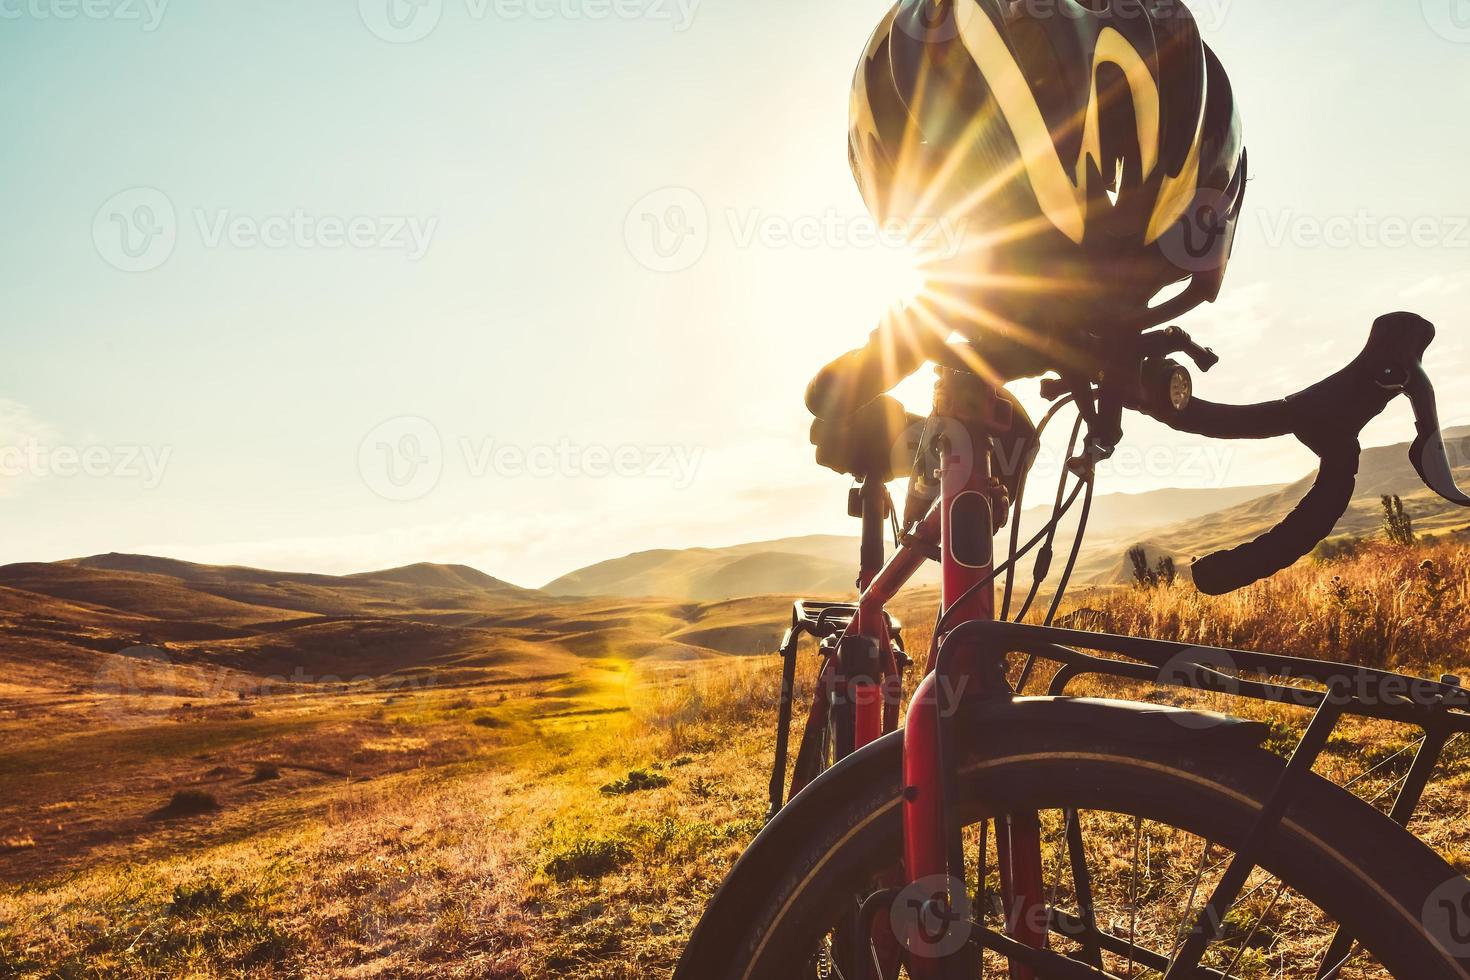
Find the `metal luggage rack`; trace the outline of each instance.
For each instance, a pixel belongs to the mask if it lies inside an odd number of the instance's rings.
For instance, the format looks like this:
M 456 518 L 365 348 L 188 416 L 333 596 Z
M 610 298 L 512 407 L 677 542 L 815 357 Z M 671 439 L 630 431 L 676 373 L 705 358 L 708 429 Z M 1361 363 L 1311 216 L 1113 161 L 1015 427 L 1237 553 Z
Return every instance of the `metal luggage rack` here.
M 1275 654 L 999 621 L 965 622 L 940 639 L 939 664 L 956 649 L 977 648 L 1002 658 L 1011 652 L 1028 656 L 1021 676 L 1028 676 L 1037 659 L 1061 665 L 1046 689 L 1049 696 L 1064 696 L 1070 683 L 1082 676 L 1111 676 L 1163 686 L 1176 686 L 1315 710 L 1311 723 L 1291 754 L 1275 788 L 1200 916 L 1223 915 L 1233 904 L 1255 866 L 1264 843 L 1283 818 L 1342 717 L 1350 714 L 1418 727 L 1424 734 L 1388 816 L 1407 829 L 1450 739 L 1470 731 L 1470 692 L 1449 674 L 1436 681 L 1377 669 Z M 1353 939 L 1339 929 L 1323 959 L 1328 964 L 1344 958 L 1353 947 Z M 1257 677 L 1299 678 L 1325 686 L 1326 691 L 1252 678 Z M 1095 921 L 1076 924 L 1101 941 Z M 1121 660 L 1083 653 L 1078 647 L 1130 658 Z M 987 939 L 1011 946 L 1004 936 L 987 932 Z
M 793 605 L 791 624 L 784 633 L 778 652 L 783 661 L 775 751 L 769 788 L 770 805 L 767 816 L 768 820 L 783 807 L 785 773 L 788 754 L 798 648 L 803 635 L 818 640 L 820 653 L 825 657 L 834 655 L 840 640 L 859 612 L 858 604 L 849 602 L 814 600 L 797 600 Z M 883 616 L 895 662 L 901 673 L 911 664 L 903 646 L 901 622 L 885 610 Z
M 793 603 L 792 621 L 781 642 L 779 653 L 784 657 L 793 653 L 802 635 L 809 635 L 820 640 L 842 633 L 857 615 L 859 605 L 849 602 L 813 600 L 799 600 Z M 883 611 L 887 628 L 898 649 L 902 650 L 901 623 L 888 612 Z

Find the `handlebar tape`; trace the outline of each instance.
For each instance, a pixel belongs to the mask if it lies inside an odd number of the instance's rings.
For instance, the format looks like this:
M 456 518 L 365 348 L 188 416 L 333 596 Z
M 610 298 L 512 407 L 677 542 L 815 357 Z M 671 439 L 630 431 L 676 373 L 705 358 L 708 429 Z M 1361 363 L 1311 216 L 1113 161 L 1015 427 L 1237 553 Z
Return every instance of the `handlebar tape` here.
M 1280 571 L 1311 552 L 1317 544 L 1328 537 L 1346 510 L 1354 492 L 1360 451 L 1355 438 L 1323 453 L 1317 478 L 1310 490 L 1291 513 L 1273 528 L 1248 543 L 1208 555 L 1194 562 L 1191 569 L 1194 582 L 1199 591 L 1211 595 L 1223 595 Z
M 1292 430 L 1290 406 L 1286 399 L 1248 405 L 1231 405 L 1214 403 L 1193 397 L 1184 410 L 1165 416 L 1155 416 L 1174 429 L 1215 439 L 1262 439 L 1289 434 Z
M 1274 574 L 1301 559 L 1329 534 L 1348 507 L 1354 490 L 1360 451 L 1355 434 L 1325 435 L 1326 426 L 1310 424 L 1312 414 L 1302 402 L 1310 403 L 1312 389 L 1287 398 L 1249 405 L 1226 405 L 1193 398 L 1185 409 L 1166 420 L 1175 429 L 1217 439 L 1259 439 L 1291 434 L 1303 437 L 1302 427 L 1315 430 L 1304 440 L 1322 459 L 1318 475 L 1310 491 L 1280 523 L 1247 544 L 1210 554 L 1193 562 L 1191 573 L 1196 586 L 1204 594 L 1222 595 Z
M 1414 314 L 1398 313 L 1378 318 L 1362 352 L 1339 371 L 1301 391 L 1272 402 L 1235 406 L 1194 399 L 1180 412 L 1158 418 L 1173 428 L 1213 438 L 1258 439 L 1291 434 L 1320 458 L 1320 469 L 1311 490 L 1279 524 L 1247 544 L 1203 557 L 1193 564 L 1192 573 L 1197 589 L 1210 595 L 1224 594 L 1280 571 L 1308 554 L 1321 541 L 1328 537 L 1349 505 L 1354 490 L 1360 452 L 1357 436 L 1415 376 L 1422 374 L 1421 357 L 1434 335 L 1433 325 Z

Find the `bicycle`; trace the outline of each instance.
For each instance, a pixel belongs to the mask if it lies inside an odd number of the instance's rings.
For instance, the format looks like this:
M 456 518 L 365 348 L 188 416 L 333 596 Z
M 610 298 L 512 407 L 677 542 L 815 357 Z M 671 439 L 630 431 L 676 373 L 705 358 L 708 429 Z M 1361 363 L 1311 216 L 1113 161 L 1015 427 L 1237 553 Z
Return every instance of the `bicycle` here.
M 1470 693 L 1452 676 L 1435 681 L 1326 661 L 1061 628 L 1053 622 L 1085 531 L 1096 465 L 1118 443 L 1124 409 L 1141 411 L 1179 430 L 1222 439 L 1294 434 L 1322 460 L 1316 483 L 1294 511 L 1259 539 L 1193 564 L 1197 587 L 1223 594 L 1299 560 L 1328 535 L 1352 497 L 1361 429 L 1400 393 L 1410 397 L 1418 427 L 1410 458 L 1428 487 L 1456 504 L 1470 506 L 1454 482 L 1422 356 L 1435 331 L 1417 316 L 1397 314 L 1378 319 L 1363 351 L 1345 369 L 1287 399 L 1242 407 L 1193 398 L 1189 371 L 1169 355 L 1183 354 L 1205 371 L 1217 360 L 1177 328 L 1151 331 L 1110 354 L 1098 375 L 1043 383 L 1053 408 L 1034 428 L 1003 390 L 968 372 L 962 356 L 940 364 L 934 412 L 924 426 L 895 554 L 883 564 L 883 534 L 894 507 L 880 481 L 868 480 L 853 492 L 849 509 L 863 520 L 860 596 L 855 603 L 797 602 L 782 645 L 783 673 L 768 822 L 712 898 L 677 967 L 675 980 L 817 977 L 942 980 L 994 975 L 1019 980 L 1288 977 L 1429 979 L 1470 977 L 1470 882 L 1407 829 L 1449 741 L 1470 730 Z M 1388 815 L 1312 771 L 1341 720 L 1349 715 L 1398 722 L 1423 730 Z M 1308 708 L 1313 720 L 1286 759 L 1264 748 L 1269 726 L 1226 714 L 1149 703 L 1068 696 L 1082 677 L 1106 677 Z M 992 478 L 1000 439 L 1033 451 L 1042 429 L 1069 402 L 1079 411 L 1051 518 L 1022 545 L 1019 533 L 1025 466 L 1011 487 Z M 927 559 L 942 564 L 941 606 L 923 673 L 900 729 L 898 719 L 905 654 L 900 627 L 883 608 Z M 785 798 L 796 658 L 802 637 L 816 637 L 824 660 Z M 1080 526 L 1043 623 L 1018 623 L 1035 600 L 1061 518 L 1081 499 Z M 1035 549 L 1043 556 L 1018 616 L 1010 617 L 1017 561 Z M 993 530 L 1010 511 L 1010 550 L 1003 563 L 992 553 Z M 1054 669 L 1042 695 L 1024 693 L 1041 665 Z M 999 610 L 995 582 L 1006 576 Z

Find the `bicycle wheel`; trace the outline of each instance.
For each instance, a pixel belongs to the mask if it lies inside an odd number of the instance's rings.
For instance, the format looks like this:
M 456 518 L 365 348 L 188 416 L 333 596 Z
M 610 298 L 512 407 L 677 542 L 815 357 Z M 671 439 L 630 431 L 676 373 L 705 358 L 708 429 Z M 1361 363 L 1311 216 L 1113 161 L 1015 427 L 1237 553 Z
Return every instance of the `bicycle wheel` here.
M 794 769 L 794 777 L 800 785 L 808 786 L 852 752 L 853 717 L 850 704 L 839 699 L 828 705 L 825 723 L 818 728 L 804 730 Z M 853 906 L 834 919 L 811 959 L 801 972 L 789 974 L 789 980 L 823 980 L 835 976 L 846 976 L 851 970 L 852 938 L 857 932 L 857 907 Z
M 1041 814 L 1047 893 L 1052 897 L 1054 950 L 1085 958 L 1090 952 L 1075 938 L 1077 882 L 1066 837 L 1067 819 L 1075 819 L 1102 941 L 1101 963 L 1111 976 L 1157 980 L 1274 786 L 1284 760 L 1238 738 L 1154 720 L 1141 725 L 1136 711 L 1109 708 L 1108 723 L 1073 724 L 1049 708 L 1037 704 L 1024 719 L 963 721 L 957 764 L 957 810 L 967 834 L 967 889 L 995 894 L 994 860 L 979 855 L 980 826 L 1010 814 Z M 1426 915 L 1434 897 L 1461 880 L 1441 858 L 1369 805 L 1313 775 L 1260 856 L 1259 865 L 1202 964 L 1212 977 L 1435 980 L 1470 977 L 1470 948 L 1457 948 Z M 676 980 L 775 980 L 814 975 L 848 976 L 829 952 L 865 897 L 891 876 L 900 852 L 900 731 L 845 759 L 797 797 L 749 848 L 711 903 L 675 973 Z M 1337 925 L 1359 941 L 1343 961 L 1321 964 Z M 1005 961 L 987 952 L 976 969 L 993 978 L 1006 976 Z M 976 919 L 995 929 L 1002 916 L 982 901 Z M 990 869 L 981 889 L 979 867 Z
M 852 731 L 851 711 L 848 706 L 840 703 L 828 706 L 825 724 L 816 729 L 804 728 L 794 764 L 793 778 L 802 785 L 808 785 L 833 766 L 840 759 L 843 735 Z M 850 744 L 850 733 L 846 736 Z

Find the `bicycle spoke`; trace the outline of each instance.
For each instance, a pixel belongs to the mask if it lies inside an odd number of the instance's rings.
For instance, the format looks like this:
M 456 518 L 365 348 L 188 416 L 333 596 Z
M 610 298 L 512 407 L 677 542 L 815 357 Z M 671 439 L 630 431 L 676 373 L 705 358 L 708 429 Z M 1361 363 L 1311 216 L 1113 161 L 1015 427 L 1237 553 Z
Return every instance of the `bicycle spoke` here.
M 1315 980 L 1331 980 L 1357 951 L 1358 947 L 1355 941 L 1340 928 L 1335 933 L 1320 957 Z
M 1134 960 L 1136 948 L 1136 925 L 1138 906 L 1138 875 L 1140 844 L 1142 836 L 1142 816 L 1134 816 L 1133 858 L 1129 895 L 1129 918 L 1128 937 L 1129 951 L 1127 959 L 1128 967 L 1127 977 L 1132 980 L 1134 973 Z
M 1265 920 L 1273 910 L 1286 890 L 1286 886 L 1283 882 L 1266 908 L 1257 919 L 1250 930 L 1241 942 L 1225 971 L 1227 976 L 1233 973 L 1245 951 Z
M 1375 805 L 1378 801 L 1391 792 L 1402 786 L 1407 779 L 1409 774 L 1406 771 L 1403 775 L 1396 778 L 1382 789 L 1366 801 L 1371 805 Z
M 1326 972 L 1320 974 L 1317 980 L 1336 980 L 1341 970 L 1357 951 L 1356 948 L 1351 949 Z
M 1396 759 L 1410 752 L 1415 751 L 1424 744 L 1425 738 L 1420 738 L 1419 740 L 1395 752 L 1369 769 L 1343 784 L 1343 789 L 1348 789 L 1365 779 L 1386 766 Z
M 1192 882 L 1189 897 L 1174 928 L 1174 934 L 1177 938 L 1170 950 L 1168 961 L 1171 966 L 1174 958 L 1183 942 L 1182 936 L 1184 932 L 1186 924 L 1190 919 L 1195 901 L 1198 896 L 1199 887 L 1204 876 L 1211 844 L 1207 839 L 1203 844 L 1199 864 Z
M 975 911 L 983 925 L 986 914 L 986 903 L 988 899 L 987 870 L 988 870 L 989 820 L 982 820 L 979 832 L 977 896 Z M 983 948 L 978 955 L 980 980 L 984 980 L 985 972 L 985 954 Z

